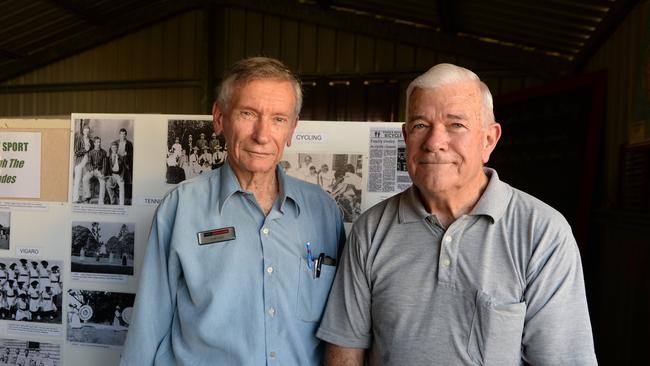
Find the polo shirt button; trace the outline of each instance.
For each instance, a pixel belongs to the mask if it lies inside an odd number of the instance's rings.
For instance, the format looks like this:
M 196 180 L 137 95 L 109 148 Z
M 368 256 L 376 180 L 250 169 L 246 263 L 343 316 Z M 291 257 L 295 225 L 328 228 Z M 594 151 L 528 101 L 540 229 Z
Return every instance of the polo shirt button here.
M 275 359 L 276 355 L 276 352 L 272 351 L 269 353 L 270 358 Z
M 269 308 L 268 311 L 269 316 L 272 317 L 275 315 L 275 311 L 276 312 L 274 308 Z
M 273 273 L 274 270 L 273 267 L 269 266 L 269 268 L 268 266 L 266 270 L 269 274 Z
M 450 236 L 446 236 L 444 239 L 444 240 L 446 243 L 450 243 L 452 241 L 452 237 Z
M 448 258 L 445 258 L 443 261 L 443 266 L 448 267 L 450 266 L 451 262 Z
M 265 235 L 268 235 L 269 231 L 269 229 L 265 227 L 265 228 L 262 229 L 262 233 Z

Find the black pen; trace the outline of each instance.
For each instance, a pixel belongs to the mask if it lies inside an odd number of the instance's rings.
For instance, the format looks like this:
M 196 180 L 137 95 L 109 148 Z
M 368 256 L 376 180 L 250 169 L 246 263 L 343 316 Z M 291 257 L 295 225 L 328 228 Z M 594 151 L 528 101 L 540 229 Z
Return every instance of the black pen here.
M 320 277 L 321 271 L 321 267 L 325 259 L 325 255 L 324 253 L 320 253 L 316 261 L 315 272 L 315 277 L 318 278 Z

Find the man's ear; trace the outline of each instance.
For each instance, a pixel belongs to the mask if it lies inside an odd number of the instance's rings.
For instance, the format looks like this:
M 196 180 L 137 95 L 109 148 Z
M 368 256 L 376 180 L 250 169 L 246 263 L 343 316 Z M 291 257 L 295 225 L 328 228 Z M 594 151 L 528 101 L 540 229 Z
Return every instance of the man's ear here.
M 214 131 L 217 135 L 221 134 L 223 130 L 223 118 L 224 110 L 219 106 L 218 102 L 215 101 L 212 108 L 213 123 Z
M 495 122 L 489 125 L 486 129 L 484 140 L 484 144 L 482 152 L 482 159 L 484 164 L 487 163 L 491 154 L 495 148 L 500 137 L 502 132 L 500 124 Z
M 406 123 L 403 123 L 401 127 L 402 131 L 403 139 L 406 143 L 407 135 Z

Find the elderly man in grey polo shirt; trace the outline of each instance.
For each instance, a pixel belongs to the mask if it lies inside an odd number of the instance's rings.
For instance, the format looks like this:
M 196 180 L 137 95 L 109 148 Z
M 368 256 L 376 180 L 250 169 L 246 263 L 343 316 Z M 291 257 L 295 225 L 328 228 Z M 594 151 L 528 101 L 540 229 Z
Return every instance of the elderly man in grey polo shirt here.
M 414 80 L 407 89 L 407 122 L 402 126 L 408 154 L 407 167 L 414 184 L 408 190 L 376 205 L 361 216 L 351 231 L 317 336 L 329 343 L 326 355 L 326 365 L 411 365 L 596 365 L 579 252 L 570 227 L 561 214 L 539 200 L 500 181 L 497 172 L 484 166 L 501 135 L 501 126 L 494 121 L 491 95 L 486 85 L 471 71 L 454 65 L 439 64 Z

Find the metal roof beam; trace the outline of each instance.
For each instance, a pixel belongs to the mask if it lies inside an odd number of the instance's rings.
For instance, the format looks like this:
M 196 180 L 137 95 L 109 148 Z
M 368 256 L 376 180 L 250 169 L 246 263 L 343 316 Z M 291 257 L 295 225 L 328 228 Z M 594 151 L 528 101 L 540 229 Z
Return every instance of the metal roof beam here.
M 293 19 L 300 21 L 385 39 L 414 46 L 455 53 L 459 55 L 508 66 L 516 70 L 521 70 L 536 76 L 553 79 L 565 73 L 569 65 L 566 59 L 490 42 L 486 42 L 471 38 L 444 34 L 431 28 L 411 26 L 332 10 L 311 5 L 297 4 L 293 1 L 236 0 L 226 1 L 212 0 L 225 6 L 231 5 L 250 10 Z

